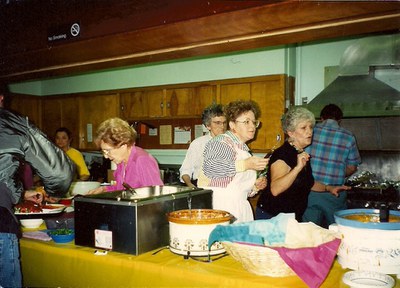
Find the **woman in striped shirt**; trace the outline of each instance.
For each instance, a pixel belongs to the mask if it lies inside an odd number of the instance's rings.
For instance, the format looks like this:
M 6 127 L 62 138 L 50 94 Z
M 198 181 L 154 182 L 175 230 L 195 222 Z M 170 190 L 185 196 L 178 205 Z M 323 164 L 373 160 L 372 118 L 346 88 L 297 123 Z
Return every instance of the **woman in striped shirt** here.
M 257 178 L 257 171 L 264 170 L 269 160 L 251 155 L 250 150 L 246 143 L 254 138 L 256 130 L 261 122 L 256 119 L 260 116 L 260 110 L 258 105 L 253 101 L 246 101 L 240 100 L 229 103 L 225 108 L 225 114 L 229 124 L 228 131 L 213 138 L 206 144 L 204 152 L 204 158 L 202 168 L 198 180 L 198 186 L 204 188 L 213 190 L 213 209 L 223 210 L 229 212 L 236 218 L 236 222 L 254 221 L 253 212 L 247 198 L 254 195 L 257 191 L 266 187 L 266 177 Z

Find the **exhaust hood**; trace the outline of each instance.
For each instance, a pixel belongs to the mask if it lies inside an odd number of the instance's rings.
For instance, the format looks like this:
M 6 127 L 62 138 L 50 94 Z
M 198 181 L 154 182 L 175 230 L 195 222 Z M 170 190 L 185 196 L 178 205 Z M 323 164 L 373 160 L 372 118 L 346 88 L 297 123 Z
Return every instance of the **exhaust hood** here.
M 305 106 L 317 116 L 318 118 L 323 107 L 328 104 L 332 103 L 338 105 L 342 109 L 345 118 L 364 117 L 400 116 L 400 34 L 388 35 L 377 38 L 368 38 L 362 39 L 347 48 L 342 56 L 339 68 L 339 76 L 311 101 Z M 381 79 L 377 79 L 377 75 L 385 75 Z

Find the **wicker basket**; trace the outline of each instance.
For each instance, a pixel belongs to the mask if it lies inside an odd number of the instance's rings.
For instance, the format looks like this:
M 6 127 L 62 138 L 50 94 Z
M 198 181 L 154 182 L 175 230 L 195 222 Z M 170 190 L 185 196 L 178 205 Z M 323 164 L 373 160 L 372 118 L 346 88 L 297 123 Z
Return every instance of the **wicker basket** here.
M 242 263 L 243 267 L 248 271 L 255 274 L 264 276 L 279 277 L 283 277 L 288 276 L 295 275 L 295 273 L 285 262 L 280 256 L 276 250 L 269 248 L 265 246 L 257 246 L 244 244 L 225 241 L 222 243 L 227 252 L 236 260 Z

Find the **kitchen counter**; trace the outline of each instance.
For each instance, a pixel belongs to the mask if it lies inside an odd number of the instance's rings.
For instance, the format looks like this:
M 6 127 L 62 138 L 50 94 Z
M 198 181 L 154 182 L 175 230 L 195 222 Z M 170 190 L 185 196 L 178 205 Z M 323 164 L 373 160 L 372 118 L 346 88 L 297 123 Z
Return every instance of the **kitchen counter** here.
M 246 271 L 239 262 L 235 261 L 230 255 L 209 263 L 197 261 L 193 259 L 186 259 L 169 251 L 169 249 L 164 249 L 153 255 L 156 250 L 137 256 L 109 251 L 106 255 L 96 255 L 93 248 L 77 246 L 72 242 L 65 244 L 57 244 L 51 241 L 47 242 L 22 238 L 20 242 L 22 267 L 25 287 L 253 287 L 307 287 L 298 276 L 275 278 L 255 275 Z M 321 287 L 348 287 L 340 280 L 347 270 L 341 268 L 336 260 L 327 278 Z M 398 279 L 396 287 L 400 287 Z

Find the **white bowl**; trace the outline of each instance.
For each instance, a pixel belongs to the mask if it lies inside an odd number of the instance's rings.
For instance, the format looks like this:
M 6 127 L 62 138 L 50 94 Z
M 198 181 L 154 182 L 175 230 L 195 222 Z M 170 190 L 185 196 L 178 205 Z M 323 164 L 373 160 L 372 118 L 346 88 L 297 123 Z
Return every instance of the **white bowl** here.
M 40 227 L 40 226 L 43 222 L 43 219 L 20 219 L 20 221 L 21 225 L 25 228 L 34 229 Z
M 69 191 L 71 195 L 84 195 L 88 193 L 89 191 L 97 188 L 100 187 L 101 183 L 100 182 L 92 181 L 80 181 L 76 182 L 72 182 Z

